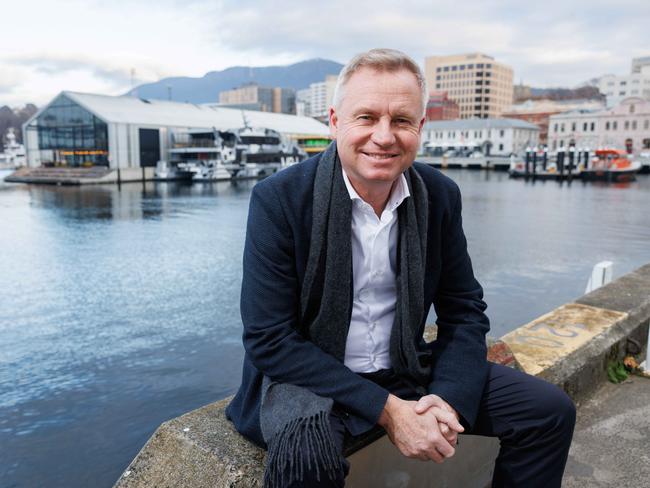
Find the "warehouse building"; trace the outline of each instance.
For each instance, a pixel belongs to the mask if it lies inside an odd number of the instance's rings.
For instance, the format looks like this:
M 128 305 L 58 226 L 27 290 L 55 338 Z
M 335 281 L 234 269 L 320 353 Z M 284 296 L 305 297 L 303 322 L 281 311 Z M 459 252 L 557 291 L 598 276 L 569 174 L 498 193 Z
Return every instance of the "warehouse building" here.
M 23 130 L 28 166 L 33 167 L 56 165 L 77 166 L 102 166 L 111 169 L 155 167 L 158 161 L 167 158 L 168 150 L 174 147 L 174 134 L 195 130 L 227 130 L 248 127 L 268 128 L 279 132 L 285 137 L 306 146 L 315 141 L 327 142 L 330 133 L 327 126 L 311 118 L 285 114 L 227 108 L 217 106 L 142 99 L 129 96 L 111 96 L 63 91 L 24 124 Z

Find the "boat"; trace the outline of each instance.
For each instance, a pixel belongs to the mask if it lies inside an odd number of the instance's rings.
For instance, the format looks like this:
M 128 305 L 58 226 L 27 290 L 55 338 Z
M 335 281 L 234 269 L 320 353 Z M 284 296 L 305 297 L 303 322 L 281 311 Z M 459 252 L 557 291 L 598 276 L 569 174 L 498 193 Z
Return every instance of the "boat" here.
M 640 161 L 631 161 L 625 151 L 617 149 L 599 149 L 595 151 L 595 155 L 591 162 L 590 166 L 582 171 L 582 178 L 587 181 L 598 181 L 619 182 L 634 181 L 641 167 Z
M 257 178 L 267 176 L 276 172 L 307 157 L 307 153 L 292 141 L 286 139 L 277 131 L 267 128 L 255 128 L 247 126 L 235 131 L 237 138 L 237 148 L 240 149 L 243 157 L 244 171 L 245 176 Z
M 7 129 L 6 139 L 7 141 L 4 152 L 0 154 L 0 169 L 14 169 L 18 167 L 26 165 L 26 154 L 24 146 L 16 142 L 16 138 L 13 127 Z
M 307 153 L 293 142 L 285 138 L 278 132 L 272 129 L 244 127 L 239 129 L 227 130 L 192 130 L 173 134 L 173 146 L 169 151 L 169 161 L 159 161 L 156 168 L 156 179 L 166 180 L 216 181 L 237 178 L 261 178 L 276 172 L 307 157 Z

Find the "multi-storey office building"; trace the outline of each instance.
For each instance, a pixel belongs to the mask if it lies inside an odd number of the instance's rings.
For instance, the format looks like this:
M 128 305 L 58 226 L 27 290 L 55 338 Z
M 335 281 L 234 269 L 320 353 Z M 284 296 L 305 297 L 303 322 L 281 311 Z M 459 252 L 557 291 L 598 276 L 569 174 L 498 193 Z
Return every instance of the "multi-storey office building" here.
M 268 112 L 295 114 L 295 89 L 277 87 L 273 88 L 261 86 L 253 82 L 234 89 L 220 92 L 219 97 L 219 102 L 221 106 L 233 108 L 238 108 Z
M 457 103 L 448 98 L 447 92 L 431 92 L 429 98 L 426 109 L 426 120 L 430 121 L 439 120 L 453 120 L 459 118 L 459 108 Z
M 501 116 L 502 112 L 513 103 L 513 71 L 511 67 L 496 61 L 492 57 L 478 53 L 447 56 L 430 56 L 425 59 L 425 75 L 430 90 L 440 90 L 447 91 L 449 98 L 459 105 L 460 119 L 477 118 L 495 118 Z
M 527 147 L 538 146 L 539 128 L 535 125 L 524 121 L 512 119 L 472 119 L 462 120 L 439 121 L 425 122 L 422 134 L 422 145 L 421 152 L 426 154 L 439 155 L 443 154 L 448 150 L 455 150 L 464 153 L 479 151 L 486 155 L 506 156 L 523 153 Z
M 549 148 L 553 150 L 573 146 L 592 149 L 607 147 L 624 149 L 631 154 L 636 154 L 640 152 L 650 151 L 650 101 L 637 97 L 632 97 L 624 100 L 618 105 L 610 109 L 589 111 L 585 110 L 564 113 L 551 116 L 549 128 Z
M 640 97 L 650 101 L 650 65 L 639 66 L 639 71 L 624 75 L 615 75 L 609 74 L 601 77 L 598 82 L 598 88 L 600 92 L 606 95 L 608 108 L 620 104 L 624 99 L 632 96 Z
M 329 109 L 332 103 L 338 75 L 327 75 L 324 81 L 310 84 L 310 100 L 309 104 L 310 112 L 308 115 L 324 122 L 328 121 Z

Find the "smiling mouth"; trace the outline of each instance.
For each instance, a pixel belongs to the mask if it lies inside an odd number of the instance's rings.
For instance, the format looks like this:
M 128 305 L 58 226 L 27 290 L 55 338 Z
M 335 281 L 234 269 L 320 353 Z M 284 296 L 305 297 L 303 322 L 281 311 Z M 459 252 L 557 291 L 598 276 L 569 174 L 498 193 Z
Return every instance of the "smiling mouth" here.
M 371 158 L 380 160 L 385 159 L 385 160 L 393 158 L 398 156 L 397 154 L 391 153 L 375 153 L 363 152 L 363 154 Z

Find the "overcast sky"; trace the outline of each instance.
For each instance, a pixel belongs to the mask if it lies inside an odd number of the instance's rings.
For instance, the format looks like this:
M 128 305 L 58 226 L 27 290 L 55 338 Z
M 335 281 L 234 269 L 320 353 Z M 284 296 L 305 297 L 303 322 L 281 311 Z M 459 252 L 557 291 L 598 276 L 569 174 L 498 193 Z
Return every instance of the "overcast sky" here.
M 129 89 L 133 80 L 137 84 L 171 76 L 197 76 L 236 65 L 261 66 L 287 64 L 315 57 L 344 62 L 355 53 L 374 47 L 391 47 L 403 50 L 423 65 L 425 56 L 480 51 L 514 67 L 515 81 L 540 87 L 576 85 L 606 73 L 624 74 L 630 71 L 631 58 L 650 54 L 650 0 L 587 1 L 545 0 L 536 8 L 523 0 L 486 1 L 466 0 L 436 1 L 330 0 L 326 2 L 283 0 L 271 1 L 233 0 L 1 0 L 0 5 L 0 105 L 20 106 L 28 102 L 44 105 L 60 91 L 69 90 L 119 95 Z

